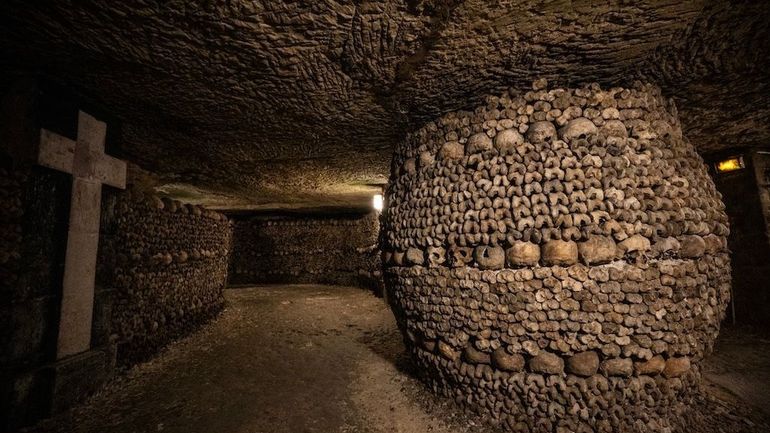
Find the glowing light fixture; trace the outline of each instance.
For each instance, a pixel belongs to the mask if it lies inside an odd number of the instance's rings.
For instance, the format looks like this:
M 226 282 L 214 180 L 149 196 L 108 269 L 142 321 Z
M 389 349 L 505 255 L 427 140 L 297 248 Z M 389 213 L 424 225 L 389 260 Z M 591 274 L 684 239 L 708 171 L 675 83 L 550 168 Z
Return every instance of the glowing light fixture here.
M 719 173 L 725 173 L 734 171 L 739 170 L 745 168 L 744 161 L 742 156 L 734 156 L 736 157 L 731 157 L 718 162 L 715 165 L 716 171 Z
M 374 209 L 378 211 L 382 211 L 384 203 L 383 196 L 382 194 L 375 194 L 373 197 L 373 205 Z

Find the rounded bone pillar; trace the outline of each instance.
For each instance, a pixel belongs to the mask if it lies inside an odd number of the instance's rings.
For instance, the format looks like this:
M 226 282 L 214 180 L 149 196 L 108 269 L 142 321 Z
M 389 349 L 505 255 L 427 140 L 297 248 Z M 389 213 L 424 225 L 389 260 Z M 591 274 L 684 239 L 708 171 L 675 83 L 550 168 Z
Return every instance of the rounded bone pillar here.
M 729 296 L 729 260 L 726 248 L 727 220 L 720 197 L 692 145 L 682 135 L 675 108 L 651 85 L 601 90 L 597 84 L 585 88 L 548 90 L 539 84 L 534 90 L 486 98 L 487 103 L 471 112 L 452 112 L 412 133 L 396 150 L 383 221 L 382 244 L 387 257 L 396 257 L 410 251 L 447 251 L 446 259 L 424 262 L 387 260 L 384 264 L 389 299 L 408 348 L 422 375 L 440 392 L 487 415 L 490 421 L 513 431 L 575 431 L 588 432 L 681 430 L 700 378 L 700 364 L 714 344 Z M 417 170 L 408 169 L 413 160 L 431 161 Z

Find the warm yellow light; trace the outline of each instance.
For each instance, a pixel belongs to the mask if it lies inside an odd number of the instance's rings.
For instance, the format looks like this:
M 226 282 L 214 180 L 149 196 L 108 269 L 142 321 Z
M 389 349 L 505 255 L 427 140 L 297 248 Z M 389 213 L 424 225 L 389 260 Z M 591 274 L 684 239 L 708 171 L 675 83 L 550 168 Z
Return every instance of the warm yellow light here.
M 717 162 L 716 167 L 717 172 L 722 173 L 730 172 L 744 168 L 743 157 L 734 157 Z
M 373 205 L 374 209 L 378 211 L 382 211 L 384 203 L 383 196 L 384 195 L 378 194 L 377 194 L 373 196 Z

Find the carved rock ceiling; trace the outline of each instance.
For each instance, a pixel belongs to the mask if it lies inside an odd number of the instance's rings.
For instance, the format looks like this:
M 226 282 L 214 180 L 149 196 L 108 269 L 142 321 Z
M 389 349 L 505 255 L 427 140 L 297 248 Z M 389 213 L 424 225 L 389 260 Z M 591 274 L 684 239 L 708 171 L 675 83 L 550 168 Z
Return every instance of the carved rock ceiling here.
M 596 81 L 604 86 L 625 85 L 636 79 L 654 82 L 677 101 L 686 133 L 701 152 L 770 144 L 770 23 L 770 5 L 759 1 L 561 1 L 397 0 L 344 2 L 331 0 L 85 1 L 52 1 L 4 0 L 0 6 L 0 65 L 5 73 L 33 72 L 77 90 L 110 110 L 120 122 L 122 155 L 151 173 L 163 192 L 220 207 L 265 208 L 366 205 L 376 186 L 386 181 L 392 147 L 408 131 L 446 111 L 477 106 L 484 94 L 497 93 L 510 86 L 528 88 L 534 78 L 544 76 L 556 84 L 573 86 Z

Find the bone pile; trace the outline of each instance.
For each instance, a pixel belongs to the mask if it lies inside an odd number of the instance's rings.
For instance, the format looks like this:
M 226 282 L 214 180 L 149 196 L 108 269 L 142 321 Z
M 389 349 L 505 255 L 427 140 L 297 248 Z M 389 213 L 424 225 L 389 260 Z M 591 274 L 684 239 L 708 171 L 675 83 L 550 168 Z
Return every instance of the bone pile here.
M 172 340 L 188 333 L 217 314 L 224 304 L 223 290 L 227 280 L 227 268 L 232 235 L 232 225 L 224 215 L 199 207 L 132 191 L 118 194 L 100 255 L 100 266 L 114 270 L 105 276 L 107 287 L 114 289 L 112 316 L 112 340 L 117 345 L 118 363 L 131 364 L 145 359 Z
M 390 301 L 407 346 L 424 377 L 435 390 L 484 414 L 488 422 L 522 432 L 666 432 L 686 410 L 700 383 L 699 363 L 712 348 L 729 298 L 730 268 L 726 240 L 728 224 L 721 198 L 693 146 L 683 137 L 674 106 L 651 84 L 605 90 L 594 84 L 583 88 L 548 90 L 545 80 L 537 80 L 527 92 L 509 91 L 471 112 L 452 112 L 409 135 L 396 151 L 386 201 L 382 233 L 384 275 Z
M 230 274 L 232 284 L 277 283 L 313 283 L 375 287 L 381 279 L 380 255 L 376 249 L 379 227 L 378 219 L 373 213 L 365 216 L 335 217 L 326 216 L 310 217 L 257 217 L 236 221 Z

